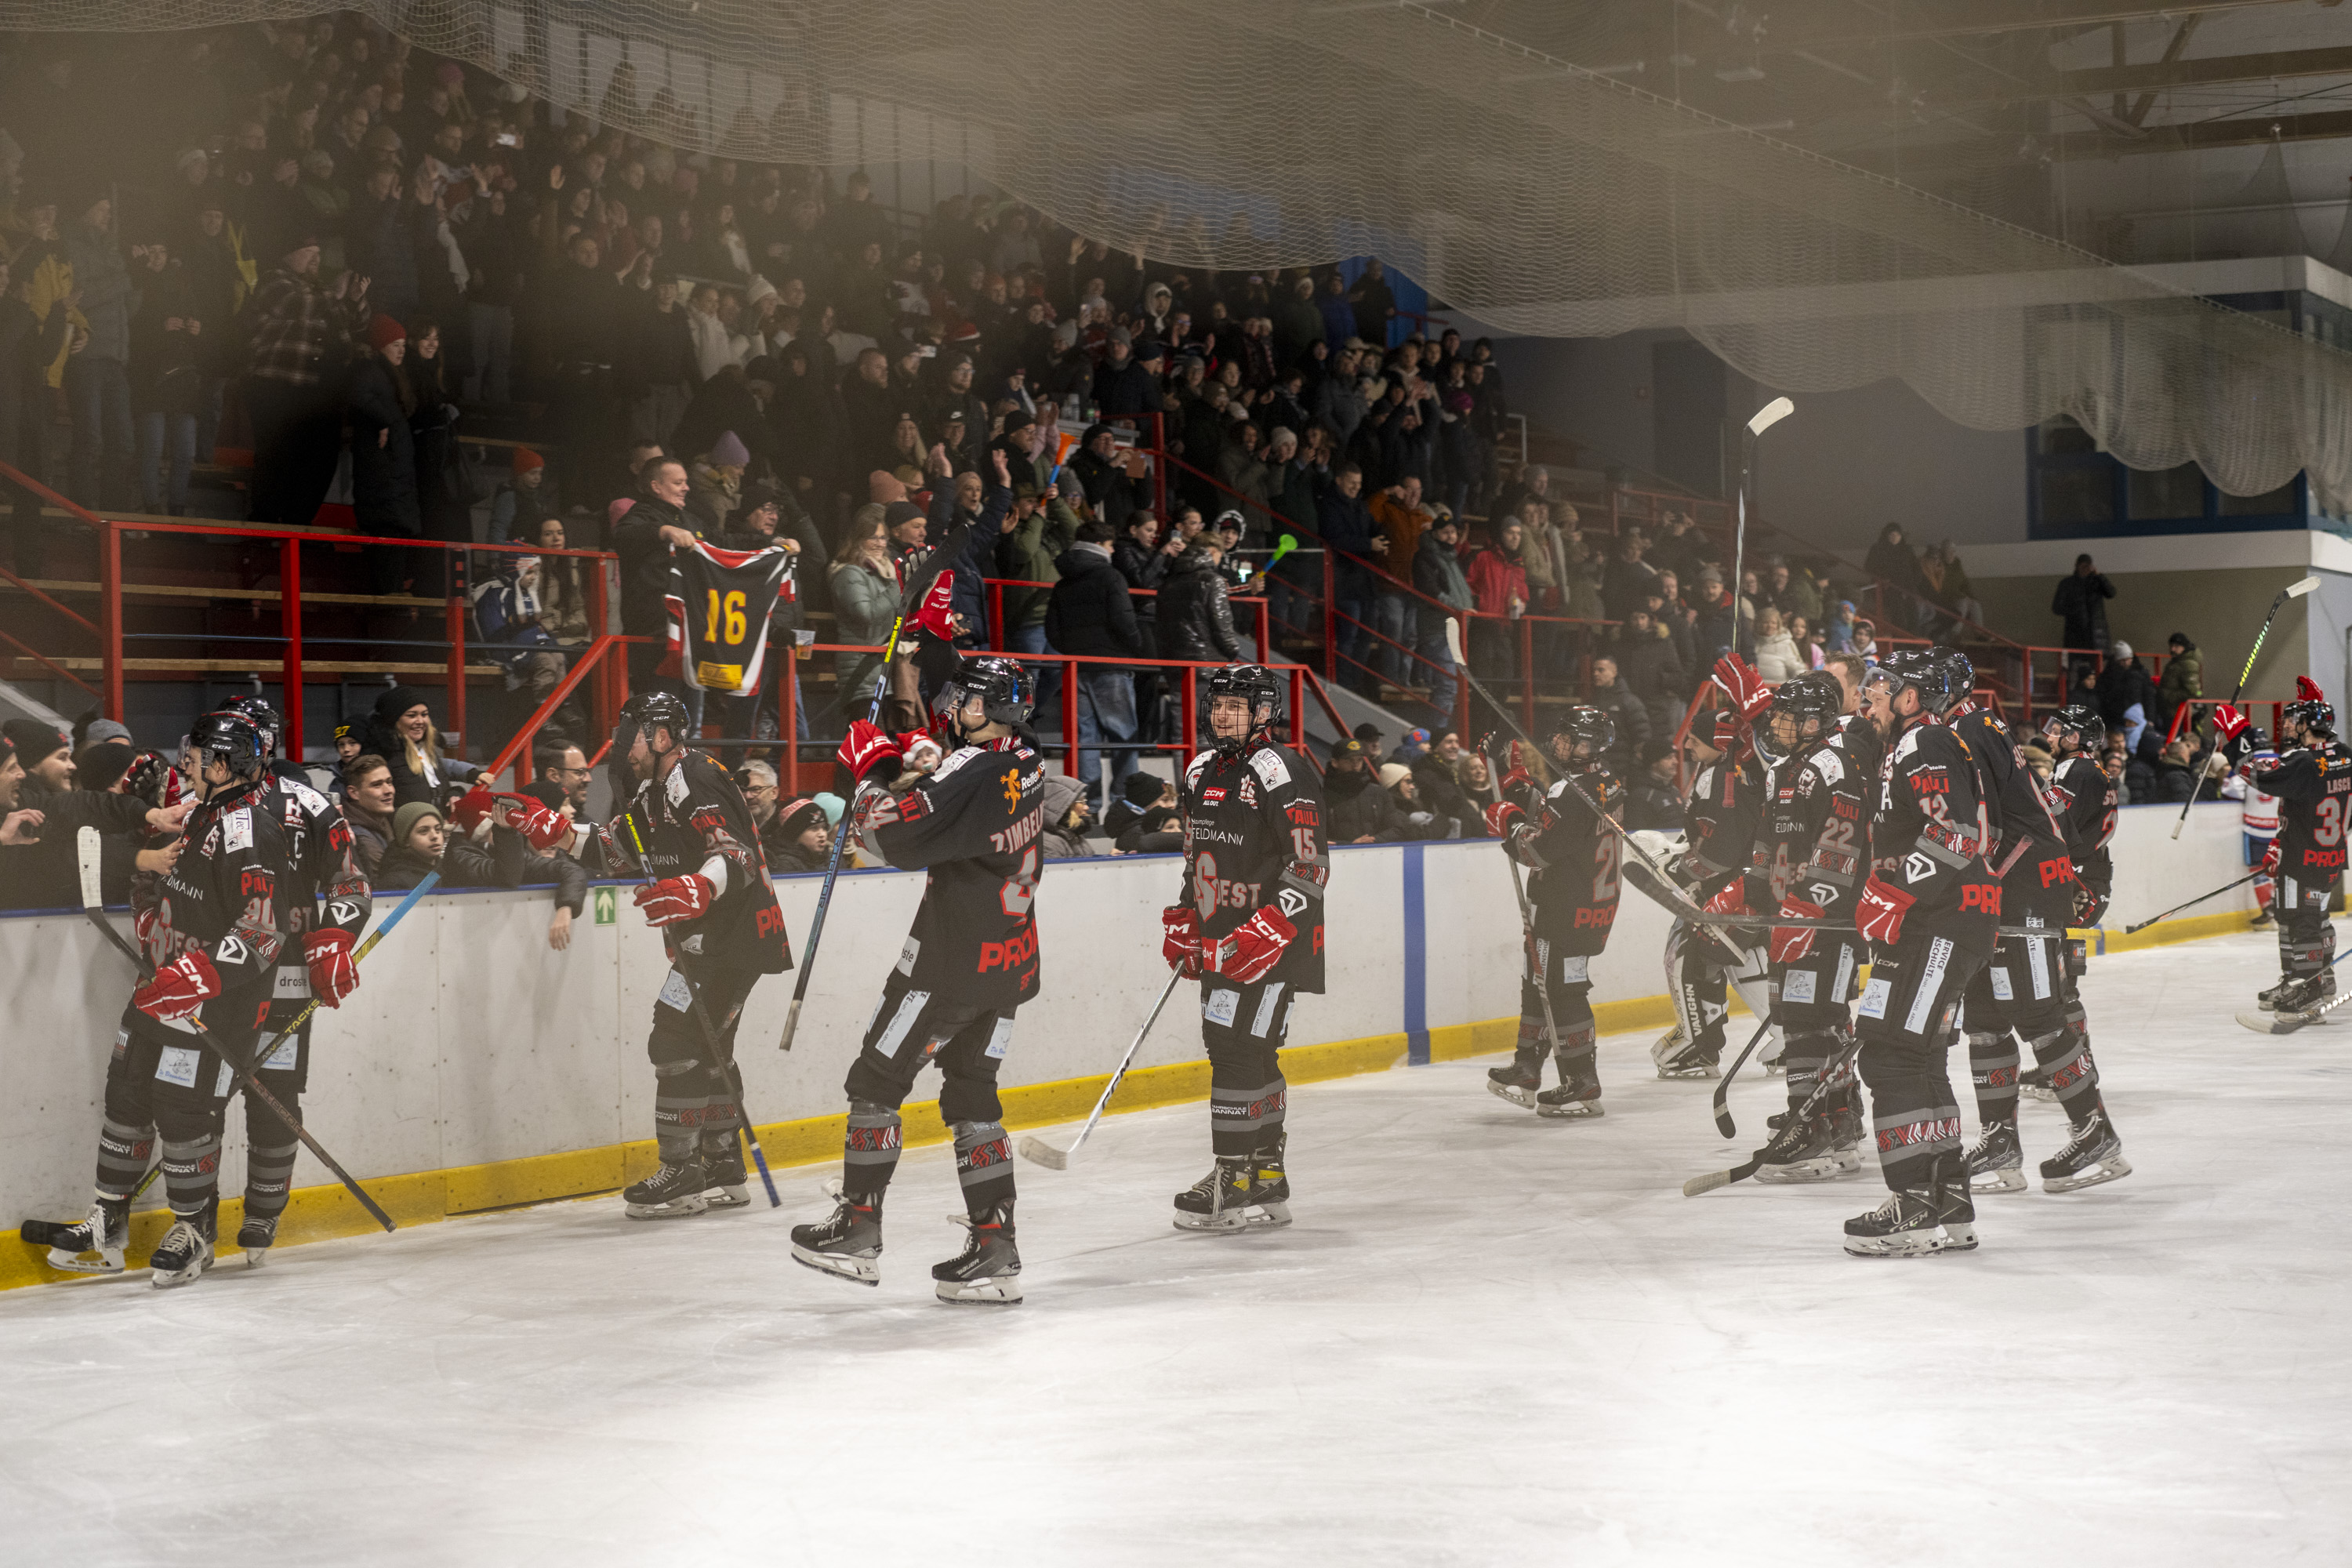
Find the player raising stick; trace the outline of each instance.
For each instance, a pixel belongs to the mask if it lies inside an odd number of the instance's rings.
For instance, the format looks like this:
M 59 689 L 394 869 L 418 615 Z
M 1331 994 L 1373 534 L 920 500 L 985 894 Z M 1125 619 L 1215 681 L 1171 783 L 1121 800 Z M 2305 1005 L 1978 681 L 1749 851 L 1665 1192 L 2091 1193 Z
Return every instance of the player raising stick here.
M 938 1109 L 950 1129 L 970 1228 L 964 1251 L 932 1269 L 938 1298 L 950 1303 L 1011 1304 L 1023 1300 L 1014 1223 L 1015 1174 L 995 1080 L 1010 1046 L 1015 1008 L 1037 994 L 1041 967 L 1033 903 L 1041 869 L 1044 765 L 1023 730 L 1035 700 L 1035 676 L 1011 658 L 965 658 L 940 699 L 951 751 L 928 776 L 903 770 L 902 759 L 918 736 L 894 737 L 863 720 L 850 724 L 837 756 L 857 788 L 850 807 L 858 832 L 893 867 L 927 869 L 925 893 L 844 1084 L 849 1100 L 841 1196 L 830 1218 L 793 1227 L 793 1257 L 805 1266 L 868 1286 L 878 1285 L 882 1205 L 902 1149 L 900 1108 L 924 1066 L 936 1061 L 943 1077 Z
M 1213 743 L 1189 762 L 1180 797 L 1185 826 L 1185 900 L 1163 910 L 1163 955 L 1172 967 L 1202 980 L 1202 1038 L 1212 1068 L 1210 1115 L 1213 1167 L 1197 1184 L 1175 1196 L 1174 1224 L 1180 1228 L 1223 1232 L 1288 1225 L 1289 1189 L 1285 1163 L 1286 1088 L 1279 1059 L 1296 995 L 1324 991 L 1324 901 L 1328 866 L 1323 804 L 1317 777 L 1303 756 L 1272 739 L 1281 707 L 1278 678 L 1264 666 L 1235 663 L 1206 676 L 1207 722 Z
M 1524 769 L 1515 768 L 1502 782 L 1504 799 L 1487 807 L 1486 826 L 1514 858 L 1530 868 L 1533 960 L 1523 975 L 1519 1030 L 1512 1064 L 1489 1070 L 1489 1091 L 1549 1118 L 1584 1118 L 1602 1115 L 1596 1063 L 1597 1028 L 1590 1005 L 1589 960 L 1604 950 L 1618 909 L 1620 837 L 1584 803 L 1587 795 L 1614 820 L 1622 791 L 1600 761 L 1615 739 L 1614 721 L 1596 707 L 1576 705 L 1561 710 L 1546 743 L 1552 761 L 1565 775 L 1542 793 Z M 1535 986 L 1545 986 L 1558 1038 L 1559 1087 L 1538 1093 L 1546 1049 L 1544 1004 Z
M 2326 912 L 2347 863 L 2346 830 L 2352 815 L 2352 753 L 2335 737 L 2336 714 L 2318 686 L 2306 677 L 2297 677 L 2298 699 L 2281 711 L 2276 761 L 2267 767 L 2251 761 L 2244 766 L 2248 784 L 2280 799 L 2279 831 L 2263 868 L 2278 873 L 2275 904 L 2283 974 L 2279 984 L 2260 994 L 2260 1006 L 2280 1014 L 2312 1012 L 2336 993 L 2333 962 L 2335 932 Z M 2246 716 L 2226 703 L 2217 710 L 2216 725 L 2226 741 L 2235 743 L 2252 728 Z

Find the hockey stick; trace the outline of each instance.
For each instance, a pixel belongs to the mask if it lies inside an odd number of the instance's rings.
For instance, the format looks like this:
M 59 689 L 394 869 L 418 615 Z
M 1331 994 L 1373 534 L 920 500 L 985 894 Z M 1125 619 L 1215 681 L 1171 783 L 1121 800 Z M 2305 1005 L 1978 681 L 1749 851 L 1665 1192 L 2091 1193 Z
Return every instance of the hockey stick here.
M 2352 996 L 2352 991 L 2347 991 L 2335 1000 L 2319 1007 L 2302 1012 L 2285 1014 L 2255 1012 L 2234 1014 L 2235 1020 L 2242 1026 L 2258 1033 L 2277 1036 L 2291 1034 L 2319 1020 Z M 2352 955 L 2352 948 L 2330 961 L 2321 973 L 2330 971 Z
M 1808 1122 L 1828 1095 L 1846 1088 L 1852 1082 L 1851 1070 L 1861 1047 L 1858 1041 L 1822 1069 L 1812 1092 L 1766 1146 L 1738 1166 L 1689 1178 L 1681 1187 L 1685 1197 L 1694 1197 L 1750 1178 L 1762 1165 L 1767 1156 L 1781 1145 L 1783 1140 Z
M 397 1228 L 390 1217 L 258 1079 L 252 1055 L 242 1060 L 204 1025 L 199 1016 L 192 1013 L 185 1022 L 236 1072 L 251 1092 L 282 1121 L 388 1233 Z M 100 843 L 97 829 L 86 826 L 77 833 L 77 849 L 84 912 L 134 964 L 142 977 L 152 977 L 152 968 L 105 919 L 100 906 Z
M 2259 869 L 2245 877 L 2192 899 L 2158 915 L 2126 927 L 2122 934 L 2130 935 L 2165 920 L 2177 913 L 2252 882 L 2260 879 L 2264 873 Z
M 1093 1131 L 1131 1062 L 1183 975 L 1181 969 L 1174 970 L 1150 1012 L 1130 1043 L 1074 1142 L 1066 1150 L 1058 1149 L 1034 1135 L 1024 1135 L 1015 1146 L 1024 1158 L 1052 1169 L 1064 1170 Z
M 1759 1022 L 1750 1039 L 1719 1082 L 1713 1097 L 1713 1115 L 1720 1133 L 1727 1139 L 1736 1135 L 1736 1126 L 1727 1108 L 1727 1094 L 1733 1079 L 1765 1037 L 1772 1023 L 1769 1011 Z
M 1717 928 L 1725 925 L 1759 923 L 1751 919 L 1712 917 L 1675 891 L 1673 880 L 1615 819 L 1608 816 L 1572 774 L 1563 770 L 1561 777 L 1598 820 L 1608 826 L 1655 881 L 1655 887 L 1639 879 L 1630 879 L 1654 900 L 1705 929 L 1743 970 L 1749 964 L 1749 954 Z M 1458 672 L 1474 691 L 1530 750 L 1541 756 L 1543 751 L 1471 671 L 1462 646 L 1459 623 L 1449 616 L 1445 622 L 1448 647 Z
M 1759 410 L 1744 426 L 1741 441 L 1741 465 L 1738 492 L 1738 511 L 1735 543 L 1735 560 L 1731 588 L 1734 615 L 1734 647 L 1739 640 L 1738 597 L 1744 578 L 1744 549 L 1749 482 L 1755 443 L 1764 431 L 1794 411 L 1791 400 L 1784 395 L 1777 397 Z
M 744 1099 L 740 1064 L 721 1058 L 717 1030 L 712 1026 L 698 988 L 687 971 L 681 952 L 673 956 L 673 969 L 688 990 L 688 1010 L 702 1038 L 706 1053 L 705 1070 L 729 1087 L 734 1098 L 740 1135 L 748 1146 L 772 1207 L 781 1207 L 781 1199 Z M 646 863 L 646 850 L 632 811 L 623 814 L 641 868 L 649 872 L 642 887 L 650 887 L 654 880 Z
M 1524 887 L 1521 868 L 1505 844 L 1504 848 L 1523 929 L 1526 965 L 1539 1001 L 1551 1053 L 1557 1058 L 1560 1050 L 1560 1042 L 1549 994 L 1547 963 L 1539 960 L 1540 948 L 1534 928 L 1531 903 Z M 1491 798 L 1501 803 L 1500 778 L 1490 753 L 1482 746 L 1480 753 L 1486 763 Z M 1457 624 L 1450 619 L 1446 623 L 1450 632 L 1454 632 Z
M 2242 697 L 2261 648 L 2280 609 L 2290 600 L 2306 595 L 2321 585 L 2317 575 L 2307 575 L 2280 591 L 2274 597 L 2253 642 L 2230 700 L 2230 705 L 2234 708 Z M 2179 839 L 2209 773 L 2209 769 L 2201 771 L 2192 784 L 2191 795 L 2184 802 L 2181 813 L 2170 834 L 2171 839 Z
M 352 961 L 355 965 L 366 957 L 423 896 L 439 882 L 438 870 L 428 873 L 409 891 L 378 927 L 364 937 L 355 949 Z M 270 1051 L 306 1025 L 321 1004 L 314 996 L 288 1025 L 256 1046 L 256 1059 L 267 1060 Z

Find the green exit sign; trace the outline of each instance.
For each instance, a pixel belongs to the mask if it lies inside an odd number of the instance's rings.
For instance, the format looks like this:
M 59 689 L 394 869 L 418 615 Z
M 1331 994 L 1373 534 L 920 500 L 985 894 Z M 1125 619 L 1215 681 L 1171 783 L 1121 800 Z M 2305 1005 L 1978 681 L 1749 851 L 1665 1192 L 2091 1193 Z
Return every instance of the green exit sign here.
M 599 887 L 593 889 L 594 923 L 600 926 L 614 924 L 616 920 L 616 889 L 610 887 Z

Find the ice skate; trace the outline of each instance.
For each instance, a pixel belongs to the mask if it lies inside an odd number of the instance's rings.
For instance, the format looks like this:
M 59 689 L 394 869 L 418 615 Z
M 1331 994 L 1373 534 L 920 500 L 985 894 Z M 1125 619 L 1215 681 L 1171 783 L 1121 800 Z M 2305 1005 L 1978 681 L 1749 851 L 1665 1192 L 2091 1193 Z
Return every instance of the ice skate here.
M 49 1267 L 68 1272 L 115 1274 L 125 1270 L 124 1254 L 127 1244 L 129 1199 L 96 1199 L 89 1216 L 74 1226 L 59 1228 L 50 1238 L 47 1260 Z
M 267 1260 L 268 1253 L 274 1244 L 279 1215 L 255 1215 L 248 1212 L 241 1222 L 236 1239 L 237 1246 L 244 1250 L 247 1267 L 252 1268 L 261 1267 Z
M 701 1153 L 706 1185 L 702 1195 L 709 1211 L 742 1209 L 751 1205 L 747 1188 L 748 1175 L 740 1142 L 731 1134 L 725 1144 L 706 1143 Z
M 2313 975 L 2283 977 L 2278 984 L 2258 994 L 2258 1005 L 2263 1011 L 2305 1012 L 2334 997 L 2336 989 L 2334 969 L 2328 967 Z
M 1263 1143 L 1255 1155 L 1252 1192 L 1260 1206 L 1284 1206 L 1284 1223 L 1287 1223 L 1286 1205 L 1290 1196 L 1285 1157 L 1287 1133 L 1276 1131 L 1270 1148 Z
M 1605 1113 L 1599 1101 L 1603 1091 L 1595 1068 L 1595 1056 L 1590 1050 L 1572 1058 L 1560 1059 L 1561 1082 L 1558 1088 L 1539 1093 L 1536 1098 L 1538 1115 L 1553 1119 L 1580 1119 L 1599 1117 Z
M 2045 1103 L 2054 1103 L 2057 1098 L 2056 1092 L 2051 1085 L 2047 1070 L 2038 1068 L 2027 1069 L 2020 1075 L 2021 1092 L 2026 1097 Z
M 673 1163 L 666 1160 L 655 1175 L 625 1189 L 623 1194 L 628 1218 L 655 1220 L 682 1217 L 703 1213 L 708 1205 L 704 1191 L 706 1182 L 705 1168 L 698 1159 Z
M 1006 1200 L 979 1216 L 960 1220 L 969 1230 L 964 1250 L 955 1258 L 933 1266 L 938 1299 L 954 1304 L 1015 1304 L 1022 1300 L 1021 1265 L 1015 1243 L 1013 1200 Z
M 1759 1064 L 1768 1076 L 1785 1076 L 1786 1070 L 1784 1059 L 1786 1046 L 1785 1037 L 1777 1031 L 1769 1033 L 1759 1058 Z
M 1291 1223 L 1285 1201 L 1260 1194 L 1255 1188 L 1256 1160 L 1250 1156 L 1218 1156 L 1212 1172 L 1191 1188 L 1175 1195 L 1173 1223 L 1179 1229 L 1226 1233 L 1255 1228 L 1278 1228 Z
M 1924 1190 L 1894 1191 L 1878 1208 L 1844 1222 L 1844 1249 L 1858 1257 L 1924 1257 L 1943 1249 L 1947 1240 L 1933 1193 Z
M 151 1256 L 151 1285 L 159 1289 L 177 1288 L 192 1282 L 213 1266 L 215 1259 L 215 1206 L 209 1205 L 197 1216 L 178 1216 Z
M 1974 1227 L 1973 1204 L 1964 1163 L 1956 1170 L 1954 1163 L 1941 1160 L 1936 1163 L 1934 1182 L 1938 1222 L 1945 1235 L 1940 1251 L 1963 1251 L 1975 1249 L 1979 1243 Z
M 1783 1128 L 1773 1140 L 1756 1171 L 1754 1180 L 1766 1184 L 1795 1184 L 1830 1180 L 1857 1166 L 1844 1163 L 1836 1146 L 1833 1128 L 1828 1116 L 1817 1116 L 1807 1121 L 1801 1128 Z
M 1490 1092 L 1524 1108 L 1533 1108 L 1540 1083 L 1540 1057 L 1532 1063 L 1527 1063 L 1516 1058 L 1510 1065 L 1489 1069 L 1487 1087 Z
M 1861 1145 L 1865 1134 L 1859 1110 L 1851 1105 L 1841 1105 L 1830 1113 L 1832 1147 L 1840 1161 L 1842 1172 L 1850 1173 L 1860 1170 L 1862 1163 Z
M 2102 1105 L 2074 1128 L 2069 1142 L 2053 1158 L 2043 1162 L 2040 1167 L 2046 1193 L 2065 1193 L 2118 1179 L 2130 1173 L 2132 1167 L 2123 1155 L 2120 1142 L 2107 1119 Z
M 1708 1026 L 1695 1038 L 1686 1035 L 1679 1026 L 1654 1044 L 1651 1052 L 1658 1077 L 1663 1079 L 1715 1079 L 1720 1074 L 1720 1056 L 1725 1041 L 1720 1024 Z
M 2266 906 L 2258 910 L 2250 922 L 2249 930 L 2262 930 L 2275 929 L 2275 919 L 2270 908 Z
M 878 1286 L 878 1258 L 882 1250 L 881 1196 L 878 1193 L 862 1202 L 845 1195 L 839 1196 L 834 1214 L 823 1222 L 795 1226 L 791 1232 L 793 1258 L 803 1266 L 866 1286 Z
M 2008 1193 L 2026 1190 L 2028 1184 L 2022 1173 L 2023 1159 L 2014 1121 L 1995 1121 L 1985 1123 L 1981 1137 L 1967 1154 L 1968 1184 L 1973 1193 Z

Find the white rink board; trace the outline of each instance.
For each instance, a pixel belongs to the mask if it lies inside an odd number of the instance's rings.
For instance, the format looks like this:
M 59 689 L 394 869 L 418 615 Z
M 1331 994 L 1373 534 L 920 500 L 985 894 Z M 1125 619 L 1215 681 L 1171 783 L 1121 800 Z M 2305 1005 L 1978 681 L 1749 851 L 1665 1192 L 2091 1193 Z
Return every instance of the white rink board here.
M 547 891 L 430 894 L 366 963 L 358 994 L 319 1023 L 305 1119 L 358 1177 L 459 1168 L 650 1137 L 653 1086 L 644 1040 L 665 965 L 658 933 L 645 925 L 621 887 L 616 924 L 577 919 L 568 952 L 546 947 Z M 1491 842 L 1338 847 L 1328 898 L 1328 993 L 1301 999 L 1290 1029 L 1295 1046 L 1395 1035 L 1517 1015 L 1521 943 L 1506 861 Z M 9 999 L 10 1026 L 0 1037 L 0 1069 L 16 1091 L 0 1101 L 0 1218 L 75 1213 L 86 1205 L 106 1056 L 131 985 L 130 965 L 77 915 L 0 918 L 0 993 Z M 1045 993 L 1021 1012 L 1002 1081 L 1012 1086 L 1106 1073 L 1164 983 L 1158 911 L 1181 896 L 1177 857 L 1049 861 L 1038 894 Z M 795 1051 L 775 1051 L 794 975 L 768 977 L 754 991 L 738 1037 L 750 1107 L 763 1124 L 840 1111 L 842 1079 L 921 893 L 919 874 L 865 871 L 840 879 Z M 2243 874 L 2235 805 L 2200 807 L 2179 843 L 2168 840 L 2177 807 L 2126 808 L 2118 829 L 2114 928 Z M 1608 950 L 1592 963 L 1596 1001 L 1661 995 L 1667 913 L 1628 888 Z M 1198 1058 L 1198 1031 L 1180 994 L 1139 1058 L 1143 1066 Z M 822 879 L 806 875 L 776 883 L 799 956 Z M 232 1194 L 243 1184 L 243 1117 L 232 1112 L 222 1188 Z M 306 1150 L 295 1173 L 300 1187 L 332 1181 Z M 2196 911 L 2251 907 L 2243 889 Z M 1412 861 L 1419 862 L 1420 902 L 1407 897 Z

